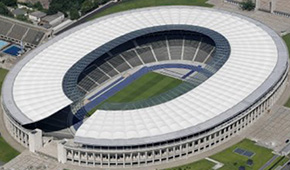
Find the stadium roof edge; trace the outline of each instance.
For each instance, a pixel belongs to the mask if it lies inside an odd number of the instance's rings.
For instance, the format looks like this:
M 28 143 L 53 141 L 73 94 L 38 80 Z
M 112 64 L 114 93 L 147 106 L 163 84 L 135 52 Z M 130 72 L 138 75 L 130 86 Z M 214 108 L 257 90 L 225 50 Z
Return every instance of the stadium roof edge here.
M 71 29 L 68 31 L 63 33 L 37 48 L 22 59 L 8 74 L 3 85 L 2 93 L 4 106 L 10 111 L 12 116 L 21 124 L 28 124 L 45 118 L 51 115 L 72 103 L 66 96 L 62 96 L 64 103 L 45 114 L 45 116 L 38 117 L 37 119 L 31 119 L 17 107 L 17 105 L 14 100 L 13 92 L 13 88 L 15 84 L 15 80 L 19 73 L 27 63 L 41 52 L 55 43 L 80 30 L 86 27 L 110 18 L 127 14 L 149 10 L 181 8 L 194 10 L 194 9 L 217 12 L 232 15 L 253 23 L 260 28 L 267 32 L 275 42 L 279 57 L 279 59 L 275 66 L 276 69 L 270 73 L 274 75 L 268 77 L 265 81 L 265 85 L 255 93 L 244 100 L 238 105 L 229 109 L 213 119 L 208 120 L 203 123 L 184 129 L 183 130 L 165 134 L 142 138 L 120 139 L 102 139 L 98 138 L 93 139 L 89 137 L 77 136 L 75 137 L 75 141 L 79 143 L 108 146 L 125 145 L 140 144 L 180 137 L 207 129 L 216 125 L 219 123 L 224 121 L 230 117 L 233 116 L 249 106 L 249 104 L 256 100 L 263 93 L 267 90 L 272 87 L 273 83 L 272 81 L 278 81 L 278 77 L 286 70 L 286 65 L 288 58 L 288 52 L 284 43 L 278 35 L 273 30 L 257 21 L 238 14 L 219 10 L 200 7 L 176 6 L 168 6 L 164 7 L 154 7 L 131 10 L 106 16 Z M 63 90 L 61 95 L 64 95 Z

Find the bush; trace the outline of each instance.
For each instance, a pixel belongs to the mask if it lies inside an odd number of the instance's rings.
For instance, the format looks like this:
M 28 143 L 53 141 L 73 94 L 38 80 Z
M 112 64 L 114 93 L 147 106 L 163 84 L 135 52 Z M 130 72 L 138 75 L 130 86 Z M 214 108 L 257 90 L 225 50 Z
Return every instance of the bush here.
M 19 15 L 15 18 L 22 21 L 27 21 L 27 17 L 23 15 Z
M 0 3 L 0 14 L 3 15 L 8 16 L 12 16 L 11 12 L 10 12 L 6 6 L 1 2 Z
M 80 17 L 79 12 L 77 9 L 73 8 L 72 8 L 69 13 L 70 13 L 70 19 L 73 20 L 78 19 Z
M 255 9 L 255 3 L 251 0 L 245 0 L 247 1 L 243 1 L 240 5 L 241 9 L 244 10 L 251 11 Z
M 1 1 L 4 5 L 8 6 L 15 7 L 17 6 L 17 0 L 0 0 L 0 3 Z

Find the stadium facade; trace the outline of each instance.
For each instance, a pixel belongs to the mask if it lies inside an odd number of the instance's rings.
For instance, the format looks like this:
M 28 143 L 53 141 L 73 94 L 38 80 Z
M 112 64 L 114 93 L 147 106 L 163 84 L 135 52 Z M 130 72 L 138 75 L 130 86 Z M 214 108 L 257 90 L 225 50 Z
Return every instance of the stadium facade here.
M 288 51 L 282 39 L 275 32 L 259 22 L 236 14 L 223 11 L 197 7 L 177 6 L 138 9 L 110 15 L 84 24 L 66 32 L 39 47 L 23 58 L 9 73 L 4 82 L 2 92 L 2 104 L 6 126 L 12 136 L 20 143 L 32 151 L 36 151 L 43 146 L 45 134 L 39 126 L 39 122 L 45 122 L 47 118 L 63 110 L 68 108 L 77 120 L 72 127 L 75 131 L 73 139 L 61 140 L 58 144 L 58 162 L 87 166 L 100 167 L 135 167 L 153 165 L 188 158 L 209 150 L 227 141 L 255 122 L 260 117 L 270 111 L 272 106 L 282 93 L 286 85 L 288 72 Z M 91 117 L 85 117 L 85 113 L 93 108 L 96 103 L 102 102 L 102 97 L 106 97 L 132 81 L 132 76 L 139 76 L 151 71 L 169 67 L 189 68 L 194 75 L 185 80 L 195 82 L 191 86 L 177 95 L 160 102 L 162 95 L 156 102 L 148 101 L 145 107 L 142 103 L 136 107 L 105 109 L 97 110 Z M 102 88 L 99 96 L 95 97 L 95 91 Z

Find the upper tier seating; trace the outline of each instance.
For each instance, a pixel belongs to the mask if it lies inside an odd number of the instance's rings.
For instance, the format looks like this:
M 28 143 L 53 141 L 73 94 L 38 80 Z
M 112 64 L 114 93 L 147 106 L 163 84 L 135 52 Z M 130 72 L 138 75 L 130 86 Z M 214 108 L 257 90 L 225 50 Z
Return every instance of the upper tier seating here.
M 112 50 L 95 60 L 91 66 L 86 69 L 79 78 L 79 82 L 78 84 L 81 91 L 89 91 L 117 75 L 135 67 L 145 64 L 150 63 L 169 60 L 184 60 L 209 64 L 212 63 L 212 57 L 214 53 L 215 45 L 213 41 L 208 37 L 195 34 L 154 34 L 138 38 L 134 40 L 125 43 L 119 46 Z M 216 67 L 214 66 L 207 72 L 212 73 L 216 71 Z

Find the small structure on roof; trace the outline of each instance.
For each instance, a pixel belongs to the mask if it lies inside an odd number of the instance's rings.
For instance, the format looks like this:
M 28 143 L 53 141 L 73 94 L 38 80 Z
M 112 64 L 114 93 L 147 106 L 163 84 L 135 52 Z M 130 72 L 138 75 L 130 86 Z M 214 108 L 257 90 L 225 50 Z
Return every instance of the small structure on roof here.
M 47 16 L 47 14 L 43 12 L 39 11 L 34 11 L 36 12 L 33 12 L 28 15 L 29 19 L 36 22 L 40 22 L 42 18 L 45 18 L 43 17 Z
M 63 21 L 65 17 L 63 13 L 61 12 L 57 12 L 56 14 L 52 15 L 48 15 L 44 17 L 41 20 L 41 24 L 39 25 L 46 25 L 48 24 L 52 26 L 53 27 L 59 24 Z
M 24 9 L 18 8 L 14 10 L 13 9 L 12 13 L 14 16 L 15 17 L 22 15 L 26 15 L 25 16 L 27 15 L 27 11 Z

